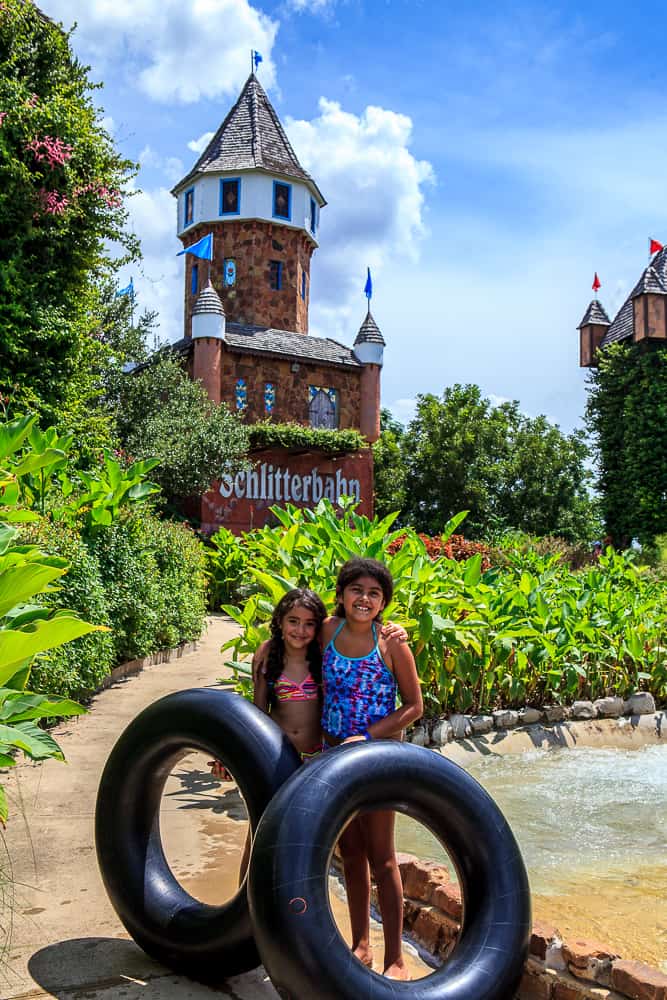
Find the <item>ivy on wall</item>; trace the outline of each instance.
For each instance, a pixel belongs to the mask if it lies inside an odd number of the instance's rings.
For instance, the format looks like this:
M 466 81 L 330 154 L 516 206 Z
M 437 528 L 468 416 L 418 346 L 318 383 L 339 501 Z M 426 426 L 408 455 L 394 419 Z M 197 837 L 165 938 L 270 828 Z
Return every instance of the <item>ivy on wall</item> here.
M 248 425 L 251 451 L 273 447 L 281 447 L 297 451 L 316 449 L 331 455 L 339 455 L 357 451 L 369 447 L 366 440 L 357 430 L 335 430 L 305 427 L 295 423 L 277 423 L 266 421 Z
M 587 422 L 597 441 L 599 461 L 599 485 L 606 530 L 617 545 L 627 546 L 634 537 L 644 545 L 652 545 L 658 535 L 667 532 L 667 351 L 660 345 L 641 346 L 623 343 L 609 345 L 599 356 L 599 367 L 591 371 L 587 409 Z

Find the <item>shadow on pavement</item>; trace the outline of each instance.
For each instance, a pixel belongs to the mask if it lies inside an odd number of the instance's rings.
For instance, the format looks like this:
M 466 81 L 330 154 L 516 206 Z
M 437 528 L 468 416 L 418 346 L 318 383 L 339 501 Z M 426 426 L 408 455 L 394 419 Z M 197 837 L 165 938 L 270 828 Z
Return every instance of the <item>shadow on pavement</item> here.
M 138 987 L 154 977 L 169 975 L 168 970 L 152 960 L 131 940 L 96 937 L 88 937 L 61 941 L 43 948 L 33 954 L 28 962 L 28 971 L 36 983 L 46 992 L 56 997 L 69 997 L 74 990 L 104 990 L 116 985 L 131 988 L 134 984 Z M 128 998 L 134 994 L 128 990 Z

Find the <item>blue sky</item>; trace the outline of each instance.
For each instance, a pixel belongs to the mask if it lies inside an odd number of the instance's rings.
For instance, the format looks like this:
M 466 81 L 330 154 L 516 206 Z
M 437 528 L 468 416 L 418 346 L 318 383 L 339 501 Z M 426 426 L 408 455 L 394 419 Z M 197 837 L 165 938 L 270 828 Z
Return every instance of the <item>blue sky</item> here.
M 128 207 L 145 252 L 143 269 L 131 269 L 141 306 L 159 310 L 161 336 L 174 340 L 182 334 L 182 258 L 176 258 L 175 203 L 168 190 L 194 163 L 207 134 L 218 127 L 247 77 L 252 47 L 265 56 L 258 72 L 302 162 L 317 180 L 329 204 L 322 213 L 321 244 L 312 264 L 311 331 L 352 343 L 365 312 L 364 284 L 367 264 L 375 279 L 372 309 L 386 339 L 383 400 L 402 421 L 410 418 L 418 392 L 440 393 L 455 382 L 475 382 L 493 400 L 518 399 L 526 414 L 544 413 L 566 431 L 582 424 L 586 376 L 578 367 L 578 324 L 588 303 L 595 269 L 602 280 L 601 300 L 612 317 L 646 265 L 648 236 L 667 242 L 667 207 L 660 167 L 667 151 L 664 99 L 666 18 L 655 5 L 593 2 L 555 7 L 526 3 L 451 3 L 447 0 L 190 0 L 41 0 L 43 10 L 69 27 L 76 20 L 75 51 L 105 85 L 98 98 L 121 153 L 142 163 Z

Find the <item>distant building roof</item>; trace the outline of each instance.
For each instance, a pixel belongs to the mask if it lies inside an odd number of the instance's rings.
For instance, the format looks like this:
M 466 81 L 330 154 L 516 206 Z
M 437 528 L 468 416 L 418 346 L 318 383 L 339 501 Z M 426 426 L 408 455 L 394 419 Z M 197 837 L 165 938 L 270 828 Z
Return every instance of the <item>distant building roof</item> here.
M 238 99 L 190 172 L 173 188 L 172 193 L 176 194 L 198 174 L 227 172 L 249 169 L 258 169 L 304 181 L 315 191 L 322 205 L 326 203 L 316 183 L 300 164 L 280 121 L 266 93 L 254 74 L 250 74 Z
M 604 308 L 598 300 L 594 299 L 590 303 L 582 320 L 578 328 L 591 324 L 611 326 L 611 322 Z
M 655 294 L 667 294 L 667 247 L 657 253 L 653 258 L 650 264 L 644 271 L 639 281 L 617 313 L 601 343 L 601 349 L 611 343 L 623 340 L 633 336 L 634 330 L 634 319 L 633 298 L 645 291 Z
M 290 331 L 259 327 L 227 322 L 224 341 L 228 349 L 241 353 L 287 358 L 299 362 L 310 362 L 339 366 L 358 368 L 362 367 L 350 348 L 330 338 L 321 338 Z M 188 354 L 192 348 L 193 342 L 190 338 L 183 338 L 169 346 L 170 350 L 181 355 Z
M 367 314 L 358 332 L 354 342 L 355 346 L 361 343 L 376 343 L 385 346 L 385 341 L 381 332 L 370 311 L 369 306 Z
M 197 298 L 191 315 L 207 314 L 211 314 L 225 315 L 222 302 L 218 294 L 211 283 L 210 279 Z

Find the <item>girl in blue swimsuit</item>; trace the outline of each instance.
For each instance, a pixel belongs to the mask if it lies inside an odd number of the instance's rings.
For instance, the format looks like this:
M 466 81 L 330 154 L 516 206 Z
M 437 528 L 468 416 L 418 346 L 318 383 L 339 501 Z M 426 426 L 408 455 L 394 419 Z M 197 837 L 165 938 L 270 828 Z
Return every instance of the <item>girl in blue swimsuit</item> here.
M 393 596 L 393 580 L 386 566 L 372 559 L 356 558 L 345 563 L 338 575 L 336 593 L 338 604 L 335 615 L 325 621 L 322 630 L 323 652 L 322 669 L 323 694 L 322 727 L 325 744 L 329 745 L 364 740 L 389 738 L 400 739 L 406 726 L 422 716 L 423 706 L 420 686 L 412 653 L 400 637 L 382 635 L 380 615 Z M 359 960 L 372 968 L 373 958 L 370 947 L 370 870 L 375 877 L 382 920 L 385 946 L 383 969 L 388 978 L 407 979 L 407 974 L 402 953 L 403 891 L 394 846 L 394 812 L 376 811 L 357 816 L 346 828 L 339 841 L 343 864 L 352 932 L 352 951 Z M 397 692 L 401 701 L 400 707 L 395 706 Z

